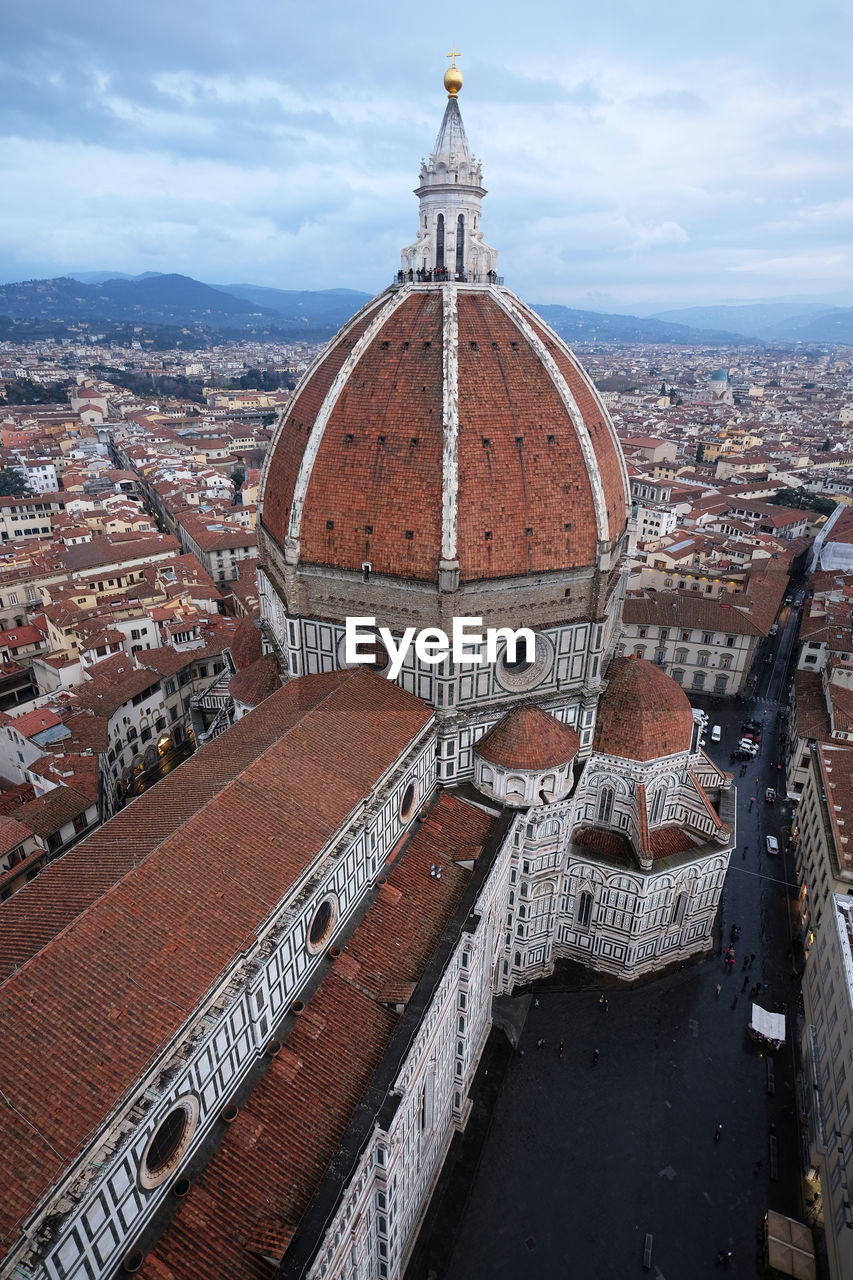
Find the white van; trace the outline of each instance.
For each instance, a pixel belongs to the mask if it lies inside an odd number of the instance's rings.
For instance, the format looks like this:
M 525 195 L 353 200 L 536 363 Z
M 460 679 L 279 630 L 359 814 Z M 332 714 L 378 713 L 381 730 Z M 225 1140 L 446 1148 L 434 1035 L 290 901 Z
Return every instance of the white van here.
M 719 742 L 721 739 L 721 732 L 722 734 L 721 726 L 717 724 L 713 726 L 711 737 L 712 742 Z

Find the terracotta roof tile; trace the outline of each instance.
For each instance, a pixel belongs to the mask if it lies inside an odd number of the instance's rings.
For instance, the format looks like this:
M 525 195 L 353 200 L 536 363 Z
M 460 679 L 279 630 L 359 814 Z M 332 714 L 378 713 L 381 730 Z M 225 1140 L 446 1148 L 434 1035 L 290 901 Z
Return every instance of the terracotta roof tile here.
M 600 701 L 594 743 L 595 751 L 644 762 L 690 749 L 694 724 L 691 706 L 683 690 L 664 672 L 645 660 L 633 658 L 613 658 L 607 673 L 608 686 Z
M 447 851 L 462 847 L 482 847 L 493 826 L 492 818 L 444 793 L 431 811 L 432 828 L 420 827 L 391 873 L 387 887 L 397 893 L 379 893 L 347 945 L 289 1034 L 287 1041 L 227 1132 L 219 1148 L 141 1268 L 141 1280 L 251 1280 L 271 1274 L 259 1255 L 282 1256 L 338 1149 L 349 1122 L 396 1028 L 397 1018 L 385 1004 L 404 1002 L 415 988 L 468 881 L 469 873 L 453 865 Z M 438 861 L 446 868 L 440 880 L 430 875 L 430 866 Z M 250 1143 L 253 1159 L 245 1158 Z
M 255 933 L 269 911 L 431 717 L 428 708 L 390 682 L 360 669 L 291 682 L 159 784 L 151 806 L 137 801 L 0 906 L 0 935 L 6 962 L 32 957 L 0 985 L 0 1025 L 26 1031 L 30 1052 L 20 1054 L 17 1033 L 0 1038 L 0 1074 L 7 1097 L 26 1114 L 27 1122 L 7 1105 L 0 1109 L 0 1144 L 8 1171 L 0 1211 L 0 1239 L 9 1235 L 86 1143 L 88 1136 L 128 1092 Z M 396 932 L 410 944 L 434 922 L 426 910 L 411 920 L 401 915 Z M 465 872 L 449 866 L 434 900 L 451 893 Z M 339 1074 L 340 1054 L 321 1054 L 330 1078 Z M 40 937 L 21 937 L 23 922 L 35 923 Z M 50 1144 L 36 1136 L 50 1132 Z
M 591 477 L 575 426 L 546 363 L 523 329 L 526 321 L 557 364 L 582 415 L 603 487 L 611 539 L 625 529 L 626 505 L 618 443 L 599 399 L 571 355 L 536 315 L 507 293 L 508 315 L 488 290 L 458 290 L 458 557 L 462 582 L 593 564 L 598 551 Z M 435 582 L 441 553 L 444 387 L 444 288 L 429 288 L 409 293 L 370 340 L 331 409 L 308 484 L 299 532 L 302 561 L 357 571 L 368 560 L 375 572 Z M 295 479 L 311 430 L 336 375 L 368 320 L 364 314 L 340 333 L 294 396 L 271 454 L 264 485 L 263 523 L 280 545 L 284 544 Z M 384 305 L 391 297 L 386 292 L 372 306 Z
M 475 744 L 475 752 L 484 759 L 505 767 L 526 770 L 537 770 L 564 764 L 573 759 L 579 750 L 580 740 L 574 729 L 557 721 L 553 716 L 535 706 L 522 706 L 512 711 Z

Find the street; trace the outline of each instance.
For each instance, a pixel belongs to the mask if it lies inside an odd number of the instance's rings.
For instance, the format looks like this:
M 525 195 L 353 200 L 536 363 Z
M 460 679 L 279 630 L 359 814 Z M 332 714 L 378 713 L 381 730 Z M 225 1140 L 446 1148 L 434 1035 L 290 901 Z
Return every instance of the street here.
M 502 1058 L 490 1041 L 502 1083 L 480 1077 L 474 1085 L 492 1091 L 482 1144 L 468 1159 L 469 1179 L 441 1204 L 441 1189 L 407 1274 L 407 1280 L 433 1275 L 453 1280 L 484 1276 L 620 1280 L 640 1270 L 646 1233 L 654 1236 L 652 1273 L 661 1280 L 713 1275 L 721 1265 L 717 1255 L 731 1251 L 731 1274 L 754 1275 L 760 1248 L 758 1234 L 767 1207 L 795 1217 L 802 1216 L 800 1138 L 794 1079 L 795 1019 L 789 1019 L 787 1044 L 773 1059 L 774 1092 L 769 1092 L 766 1055 L 745 1033 L 750 1016 L 749 987 L 761 983 L 759 1002 L 771 1010 L 796 1012 L 799 987 L 791 938 L 796 876 L 787 848 L 791 817 L 779 764 L 780 708 L 796 621 L 795 610 L 769 644 L 781 659 L 758 671 L 757 698 L 746 701 L 691 697 L 710 714 L 706 751 L 734 776 L 738 792 L 738 836 L 723 895 L 720 937 L 724 948 L 734 924 L 741 928 L 733 970 L 724 966 L 719 944 L 712 955 L 629 988 L 570 965 L 513 999 L 527 1003 L 519 1050 Z M 763 720 L 761 751 L 745 768 L 728 761 L 744 720 Z M 774 857 L 764 851 L 767 834 L 777 836 L 781 853 Z M 763 800 L 767 785 L 781 793 L 773 807 Z M 778 1180 L 771 1180 L 771 1145 L 778 1156 Z M 722 726 L 721 742 L 711 743 L 710 727 Z M 607 993 L 606 1013 L 598 998 Z

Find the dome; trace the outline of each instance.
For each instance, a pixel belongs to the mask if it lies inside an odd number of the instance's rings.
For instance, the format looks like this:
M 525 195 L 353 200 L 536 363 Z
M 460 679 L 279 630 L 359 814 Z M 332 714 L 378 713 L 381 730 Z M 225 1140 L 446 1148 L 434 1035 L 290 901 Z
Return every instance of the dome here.
M 600 699 L 594 745 L 594 751 L 636 761 L 647 761 L 687 751 L 691 748 L 694 721 L 691 706 L 682 688 L 664 672 L 643 658 L 614 658 L 607 672 L 608 687 Z
M 534 706 L 525 705 L 514 710 L 478 741 L 474 748 L 477 755 L 490 762 L 509 769 L 538 770 L 553 768 L 568 762 L 576 756 L 580 746 L 580 740 L 574 729 L 557 721 L 553 716 Z
M 537 314 L 499 284 L 402 283 L 375 298 L 339 332 L 302 380 L 277 430 L 265 467 L 260 498 L 262 529 L 292 566 L 322 566 L 361 573 L 367 564 L 373 573 L 438 585 L 440 568 L 450 567 L 460 584 L 597 565 L 603 548 L 610 549 L 626 529 L 629 490 L 622 451 L 599 395 L 570 350 Z

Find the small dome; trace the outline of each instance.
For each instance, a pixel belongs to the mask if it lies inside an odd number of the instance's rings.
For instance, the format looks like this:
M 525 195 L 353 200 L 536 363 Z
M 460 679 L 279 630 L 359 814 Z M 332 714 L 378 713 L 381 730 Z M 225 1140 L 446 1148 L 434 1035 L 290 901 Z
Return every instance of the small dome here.
M 694 723 L 691 706 L 682 688 L 664 672 L 642 658 L 614 658 L 607 672 L 608 686 L 600 701 L 594 746 L 598 752 L 637 761 L 647 761 L 690 750 Z
M 281 687 L 278 663 L 274 655 L 267 654 L 235 674 L 229 682 L 228 691 L 235 702 L 249 708 L 254 708 Z
M 577 733 L 570 727 L 562 724 L 549 714 L 534 706 L 522 706 L 507 715 L 475 745 L 475 752 L 482 758 L 503 768 L 532 771 L 557 767 L 573 759 L 579 750 L 580 742 Z

